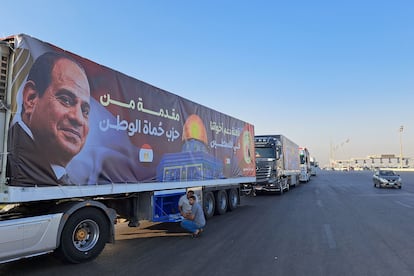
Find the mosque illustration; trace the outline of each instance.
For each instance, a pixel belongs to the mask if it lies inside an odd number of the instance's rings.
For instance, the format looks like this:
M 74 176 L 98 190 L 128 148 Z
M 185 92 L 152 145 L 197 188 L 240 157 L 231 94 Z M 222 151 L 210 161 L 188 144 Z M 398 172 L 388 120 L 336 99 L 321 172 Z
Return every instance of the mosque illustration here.
M 166 182 L 175 181 L 188 181 L 223 178 L 223 165 L 221 161 L 210 154 L 207 147 L 208 143 L 206 129 L 203 122 L 199 116 L 192 114 L 187 119 L 183 127 L 183 133 L 182 138 L 184 143 L 183 144 L 181 152 L 164 154 L 157 168 L 157 180 Z

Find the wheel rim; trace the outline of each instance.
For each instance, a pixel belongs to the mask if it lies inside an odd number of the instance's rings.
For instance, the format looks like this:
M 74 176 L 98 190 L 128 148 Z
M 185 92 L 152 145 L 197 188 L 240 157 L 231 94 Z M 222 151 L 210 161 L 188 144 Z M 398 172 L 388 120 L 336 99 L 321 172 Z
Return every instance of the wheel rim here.
M 237 201 L 238 201 L 236 194 L 234 192 L 230 192 L 230 201 L 233 207 L 237 205 Z
M 98 225 L 95 221 L 87 219 L 89 220 L 84 220 L 79 223 L 75 228 L 73 232 L 72 239 L 73 244 L 76 249 L 80 251 L 88 251 L 94 247 L 97 243 L 99 239 L 99 227 Z
M 211 214 L 213 211 L 213 199 L 209 196 L 206 201 L 205 206 L 206 212 L 207 214 Z
M 227 205 L 227 201 L 225 196 L 224 195 L 223 193 L 222 196 L 220 198 L 220 206 L 222 210 L 226 209 Z

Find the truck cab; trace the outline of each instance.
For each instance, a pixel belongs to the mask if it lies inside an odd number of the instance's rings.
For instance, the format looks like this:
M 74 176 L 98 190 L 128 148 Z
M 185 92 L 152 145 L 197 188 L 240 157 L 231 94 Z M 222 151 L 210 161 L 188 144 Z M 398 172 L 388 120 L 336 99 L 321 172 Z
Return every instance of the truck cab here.
M 310 159 L 311 177 L 312 176 L 316 176 L 317 174 L 317 170 L 319 166 L 319 165 L 315 158 L 311 156 Z
M 281 195 L 284 191 L 289 189 L 289 186 L 286 180 L 282 175 L 281 152 L 281 142 L 277 138 L 273 137 L 255 137 L 256 170 L 256 182 L 254 187 L 256 191 L 273 192 L 279 192 Z
M 307 148 L 301 147 L 300 149 L 299 147 L 300 165 L 300 175 L 299 180 L 302 182 L 308 182 L 310 179 L 311 175 L 311 171 L 310 156 L 309 152 Z

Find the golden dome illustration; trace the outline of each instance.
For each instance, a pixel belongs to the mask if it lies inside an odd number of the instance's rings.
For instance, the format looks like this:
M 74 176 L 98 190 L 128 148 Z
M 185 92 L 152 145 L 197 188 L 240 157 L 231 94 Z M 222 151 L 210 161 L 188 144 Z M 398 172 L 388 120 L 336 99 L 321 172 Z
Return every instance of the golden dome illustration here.
M 184 125 L 183 130 L 183 134 L 182 138 L 184 142 L 185 141 L 191 139 L 195 139 L 200 141 L 207 145 L 208 143 L 206 130 L 203 122 L 200 117 L 194 114 L 191 114 L 187 119 Z

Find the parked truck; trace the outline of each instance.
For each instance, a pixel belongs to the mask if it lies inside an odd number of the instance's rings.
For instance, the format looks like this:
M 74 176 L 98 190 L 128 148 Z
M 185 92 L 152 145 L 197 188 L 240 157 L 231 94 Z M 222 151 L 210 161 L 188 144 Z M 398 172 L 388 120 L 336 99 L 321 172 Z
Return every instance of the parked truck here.
M 207 218 L 237 208 L 240 201 L 240 185 L 255 182 L 254 129 L 252 125 L 148 84 L 27 35 L 21 34 L 0 39 L 1 68 L 0 89 L 0 263 L 55 251 L 66 261 L 73 263 L 89 261 L 98 256 L 107 242 L 114 242 L 114 224 L 118 218 L 126 218 L 131 226 L 137 226 L 140 220 L 171 222 L 182 219 L 178 210 L 178 200 L 189 188 L 197 192 Z
M 315 176 L 317 175 L 317 171 L 319 167 L 318 161 L 317 161 L 315 157 L 311 156 L 310 157 L 310 164 L 311 172 L 311 176 Z
M 299 182 L 300 169 L 299 164 L 298 145 L 283 135 L 257 135 L 255 139 L 256 169 L 256 182 L 253 188 L 257 191 L 274 192 L 282 193 L 289 190 L 291 186 L 296 186 Z
M 308 149 L 305 147 L 301 147 L 299 148 L 300 162 L 300 181 L 303 182 L 307 182 L 309 181 L 311 177 L 311 173 L 310 156 Z

